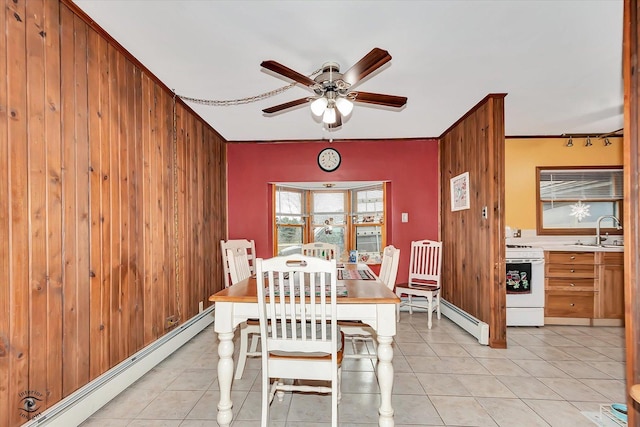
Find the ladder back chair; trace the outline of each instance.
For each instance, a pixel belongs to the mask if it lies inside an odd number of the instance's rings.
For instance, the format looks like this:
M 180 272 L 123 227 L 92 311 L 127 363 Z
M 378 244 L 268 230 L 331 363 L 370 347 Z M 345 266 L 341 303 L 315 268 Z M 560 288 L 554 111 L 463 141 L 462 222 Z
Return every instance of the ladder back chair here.
M 335 259 L 339 259 L 338 246 L 334 244 L 325 243 L 321 242 L 316 242 L 314 243 L 308 243 L 302 245 L 302 254 L 306 256 L 316 257 L 328 260 Z
M 227 241 L 221 240 L 220 242 L 223 265 L 225 287 L 229 287 L 231 284 L 230 272 L 226 254 L 226 249 L 245 249 L 249 263 L 251 274 L 255 274 L 255 263 L 256 253 L 254 240 L 240 239 L 232 239 Z
M 363 322 L 355 321 L 339 321 L 338 324 L 345 336 L 345 339 L 351 340 L 353 353 L 345 353 L 344 358 L 358 359 L 365 358 L 377 359 L 375 335 L 371 327 Z M 383 253 L 380 271 L 378 277 L 380 281 L 393 291 L 396 280 L 400 255 L 400 249 L 395 248 L 392 244 L 384 248 Z M 362 352 L 359 351 L 356 345 L 358 341 L 363 342 L 365 345 Z M 369 352 L 366 343 L 371 343 L 374 348 L 374 352 Z
M 407 295 L 407 300 L 400 303 L 397 309 L 397 320 L 400 321 L 400 307 L 404 305 L 409 306 L 409 313 L 412 314 L 412 308 L 417 308 L 426 309 L 428 313 L 428 328 L 431 329 L 432 325 L 432 314 L 433 310 L 437 310 L 437 318 L 441 319 L 440 304 L 441 276 L 442 256 L 442 242 L 426 240 L 414 241 L 411 244 L 410 265 L 409 270 L 408 283 L 396 286 L 396 294 L 399 298 L 403 295 Z M 426 298 L 426 305 L 422 303 L 413 301 L 413 297 L 422 297 Z
M 260 357 L 261 353 L 257 348 L 258 340 L 260 332 L 258 319 L 249 319 L 240 325 L 240 342 L 237 366 L 234 378 L 241 379 L 245 368 L 247 357 Z M 228 264 L 230 280 L 232 285 L 244 280 L 252 275 L 247 253 L 244 247 L 237 247 L 233 249 L 226 249 L 226 263 Z M 251 347 L 249 350 L 249 337 L 251 337 Z
M 258 307 L 260 322 L 262 361 L 262 405 L 261 426 L 266 427 L 269 422 L 269 409 L 275 394 L 281 402 L 285 391 L 331 393 L 332 426 L 338 426 L 338 406 L 339 401 L 343 338 L 336 321 L 337 315 L 337 274 L 336 261 L 294 254 L 264 260 L 259 257 L 256 261 Z M 303 380 L 316 381 L 330 381 L 330 386 L 309 384 L 305 385 Z

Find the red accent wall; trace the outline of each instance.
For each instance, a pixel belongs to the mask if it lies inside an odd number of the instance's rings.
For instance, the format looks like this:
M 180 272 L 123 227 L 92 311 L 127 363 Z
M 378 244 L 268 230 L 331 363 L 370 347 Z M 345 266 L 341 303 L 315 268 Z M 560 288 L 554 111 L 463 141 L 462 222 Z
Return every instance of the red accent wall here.
M 283 182 L 389 181 L 391 190 L 386 221 L 390 221 L 387 244 L 392 244 L 402 250 L 397 282 L 407 281 L 410 245 L 411 240 L 438 239 L 438 142 L 434 139 L 407 140 L 342 141 L 338 142 L 316 141 L 281 143 L 227 143 L 228 203 L 228 239 L 245 238 L 255 240 L 257 256 L 264 258 L 272 257 L 273 240 L 271 222 L 271 200 L 270 183 Z M 317 166 L 317 154 L 328 145 L 341 152 L 342 163 L 336 171 L 330 173 L 324 172 Z M 401 212 L 409 213 L 409 223 L 401 223 Z

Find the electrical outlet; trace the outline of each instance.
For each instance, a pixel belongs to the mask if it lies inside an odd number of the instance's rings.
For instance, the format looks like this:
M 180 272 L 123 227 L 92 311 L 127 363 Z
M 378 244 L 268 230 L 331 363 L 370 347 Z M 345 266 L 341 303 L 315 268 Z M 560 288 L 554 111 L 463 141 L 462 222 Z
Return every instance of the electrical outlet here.
M 167 329 L 171 328 L 177 324 L 178 323 L 178 319 L 176 315 L 171 315 L 173 316 L 168 316 L 165 321 L 165 329 Z

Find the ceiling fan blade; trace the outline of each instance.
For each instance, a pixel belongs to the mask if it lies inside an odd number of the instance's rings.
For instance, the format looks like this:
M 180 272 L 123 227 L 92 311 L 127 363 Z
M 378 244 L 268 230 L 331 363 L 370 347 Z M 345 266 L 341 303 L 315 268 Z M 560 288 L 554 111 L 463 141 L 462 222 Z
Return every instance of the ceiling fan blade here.
M 343 74 L 343 80 L 353 86 L 358 82 L 373 72 L 392 59 L 391 55 L 385 50 L 378 48 L 374 48 L 359 61 Z
M 392 107 L 399 108 L 405 105 L 407 101 L 407 97 L 396 96 L 390 95 L 365 92 L 357 91 L 359 92 L 352 92 L 348 94 L 356 97 L 352 100 L 355 102 L 373 104 Z
M 301 98 L 296 100 L 281 104 L 268 108 L 261 110 L 265 113 L 269 114 L 273 113 L 290 108 L 303 104 L 309 101 L 309 98 L 304 97 L 306 98 Z
M 302 84 L 306 86 L 312 86 L 316 84 L 316 82 L 310 78 L 291 69 L 275 61 L 272 60 L 262 61 L 261 66 L 290 79 Z
M 342 124 L 342 120 L 341 115 L 338 109 L 336 107 L 335 111 L 336 117 L 336 121 L 333 123 L 327 125 L 328 128 L 331 129 L 337 128 L 341 126 Z

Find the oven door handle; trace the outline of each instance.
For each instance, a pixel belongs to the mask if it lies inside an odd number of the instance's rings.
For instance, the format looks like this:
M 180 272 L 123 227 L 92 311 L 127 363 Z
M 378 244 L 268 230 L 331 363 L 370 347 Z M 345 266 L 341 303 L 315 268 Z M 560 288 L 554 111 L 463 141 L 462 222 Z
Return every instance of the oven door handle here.
M 505 263 L 509 264 L 510 263 L 529 263 L 533 265 L 537 265 L 544 264 L 544 260 L 538 259 L 507 259 L 506 258 Z

